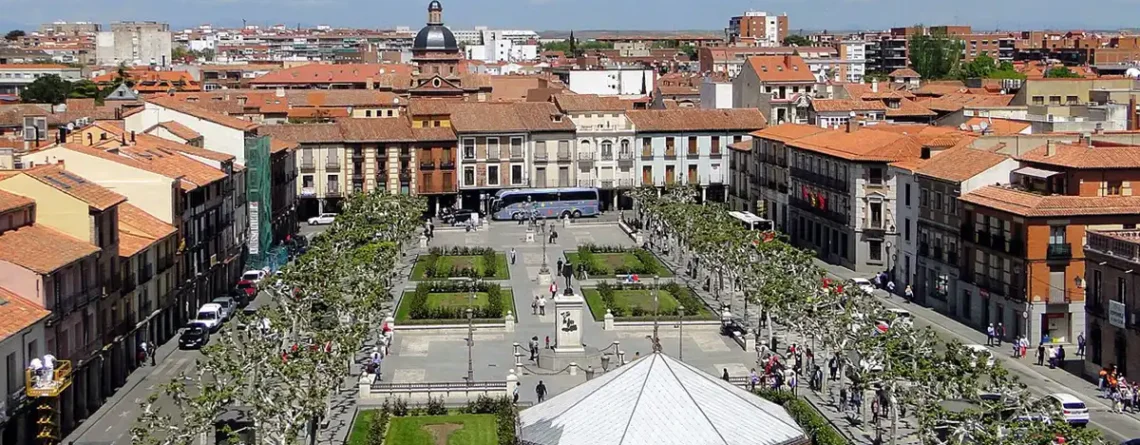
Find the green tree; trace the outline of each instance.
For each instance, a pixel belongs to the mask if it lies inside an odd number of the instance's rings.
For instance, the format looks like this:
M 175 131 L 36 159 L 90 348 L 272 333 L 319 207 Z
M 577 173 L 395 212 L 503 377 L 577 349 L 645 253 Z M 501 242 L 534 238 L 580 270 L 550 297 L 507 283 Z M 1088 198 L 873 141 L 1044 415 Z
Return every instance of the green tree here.
M 101 99 L 100 95 L 100 91 L 97 85 L 92 81 L 88 79 L 83 79 L 72 83 L 71 82 L 70 91 L 67 98 L 88 98 Z
M 71 84 L 58 76 L 59 75 L 52 74 L 40 77 L 27 86 L 21 93 L 21 101 L 31 103 L 61 104 L 65 102 L 71 90 Z
M 963 47 L 962 41 L 951 37 L 942 32 L 926 34 L 916 34 L 909 39 L 909 58 L 910 66 L 921 75 L 924 80 L 936 80 L 955 76 L 959 68 Z
M 1082 76 L 1075 73 L 1065 66 L 1055 66 L 1046 71 L 1045 76 L 1047 78 L 1077 78 Z
M 9 41 L 13 41 L 17 39 L 26 35 L 26 32 L 22 30 L 16 29 L 17 30 L 12 30 L 5 34 L 5 40 Z
M 812 42 L 805 36 L 796 34 L 794 35 L 789 35 L 783 39 L 783 45 L 788 46 L 811 46 Z
M 996 63 L 994 59 L 985 54 L 981 54 L 968 63 L 963 66 L 961 72 L 962 79 L 975 78 L 987 78 L 996 70 Z
M 683 45 L 678 49 L 685 54 L 690 60 L 697 60 L 697 55 L 698 49 L 693 45 L 689 44 L 687 45 Z
M 177 46 L 172 49 L 172 53 L 171 57 L 175 60 L 181 60 L 186 58 L 190 53 L 185 47 L 181 46 Z

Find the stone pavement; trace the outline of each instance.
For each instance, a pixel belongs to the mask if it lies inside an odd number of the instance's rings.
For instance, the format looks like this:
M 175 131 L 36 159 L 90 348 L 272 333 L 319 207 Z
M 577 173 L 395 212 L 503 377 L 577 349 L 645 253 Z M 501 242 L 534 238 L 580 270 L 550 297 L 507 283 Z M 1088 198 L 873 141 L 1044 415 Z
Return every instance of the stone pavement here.
M 1105 433 L 1107 439 L 1118 441 L 1140 437 L 1140 418 L 1135 414 L 1116 414 L 1110 412 L 1110 402 L 1102 398 L 1094 383 L 1061 368 L 1050 369 L 1046 366 L 1037 366 L 1031 356 L 1024 359 L 1013 358 L 1007 342 L 1000 347 L 991 347 L 994 356 L 999 358 L 1005 368 L 1022 380 L 1034 394 L 1041 396 L 1061 392 L 1073 394 L 1083 400 L 1091 411 L 1091 424 Z M 915 327 L 930 326 L 944 340 L 956 340 L 968 344 L 985 344 L 986 334 L 931 309 L 908 303 L 900 296 L 877 290 L 874 294 L 889 306 L 907 309 L 915 319 Z M 842 280 L 864 276 L 847 269 L 816 260 L 829 274 Z

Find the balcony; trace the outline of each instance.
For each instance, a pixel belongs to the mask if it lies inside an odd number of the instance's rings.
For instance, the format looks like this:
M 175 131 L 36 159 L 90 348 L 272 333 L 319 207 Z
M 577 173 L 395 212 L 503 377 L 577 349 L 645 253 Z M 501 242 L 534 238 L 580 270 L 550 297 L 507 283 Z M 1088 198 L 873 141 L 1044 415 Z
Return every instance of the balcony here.
M 534 153 L 534 159 L 535 161 L 546 162 L 548 161 L 548 154 L 549 153 L 544 150 L 536 150 Z
M 55 368 L 49 378 L 39 378 L 33 379 L 33 373 L 31 369 L 25 369 L 25 378 L 26 386 L 25 390 L 27 397 L 33 398 L 42 397 L 57 397 L 72 384 L 72 368 L 71 361 L 67 360 L 57 360 Z
M 617 153 L 617 160 L 621 163 L 632 163 L 634 157 L 632 152 L 625 151 Z
M 1072 259 L 1072 249 L 1070 243 L 1052 243 L 1047 246 L 1046 260 L 1051 261 L 1062 261 L 1067 262 Z
M 354 150 L 350 155 L 351 159 L 356 160 L 363 160 L 364 156 L 363 151 L 358 150 Z
M 959 236 L 963 242 L 975 242 L 975 230 L 973 225 L 969 223 L 962 223 L 959 227 Z
M 611 189 L 615 188 L 615 181 L 613 180 L 602 180 L 601 183 L 601 188 L 604 189 Z
M 597 187 L 598 181 L 595 179 L 577 179 L 577 186 L 585 188 Z
M 1006 251 L 1005 240 L 1004 235 L 997 234 L 993 234 L 990 238 L 990 243 L 989 247 L 995 250 Z
M 802 179 L 811 184 L 825 187 L 837 191 L 846 193 L 850 189 L 847 181 L 826 176 L 821 174 L 798 168 L 791 168 L 791 175 Z
M 723 152 L 718 149 L 713 149 L 715 150 L 711 151 L 709 157 L 713 159 L 719 159 L 723 157 Z
M 880 238 L 884 237 L 886 233 L 886 229 L 885 225 L 881 219 L 868 218 L 864 221 L 863 230 L 863 234 L 870 238 Z
M 643 148 L 641 152 L 641 156 L 642 160 L 652 160 L 654 156 L 653 151 L 651 148 Z
M 338 183 L 331 182 L 326 185 L 326 197 L 342 197 L 342 191 Z
M 142 283 L 148 282 L 154 275 L 154 268 L 153 264 L 147 264 L 139 268 L 139 282 Z
M 811 203 L 799 198 L 791 198 L 790 201 L 793 207 L 800 209 L 840 224 L 846 225 L 850 222 L 848 216 L 838 212 L 826 209 L 822 209 L 811 205 Z
M 615 181 L 616 188 L 634 188 L 634 179 L 619 179 Z
M 439 168 L 442 170 L 454 170 L 456 166 L 454 161 L 444 161 L 440 163 Z
M 131 274 L 124 278 L 123 285 L 121 291 L 122 294 L 126 294 L 133 291 L 137 288 L 137 281 L 135 275 Z
M 302 173 L 315 173 L 315 165 L 312 160 L 304 161 L 303 159 L 299 168 Z
M 676 160 L 677 158 L 676 151 L 673 149 L 666 149 L 664 156 L 664 159 L 669 160 Z
M 595 156 L 594 152 L 588 152 L 585 151 L 577 153 L 578 160 L 580 164 L 592 164 L 595 160 Z
M 940 261 L 940 262 L 943 261 L 943 248 L 940 246 L 935 246 L 933 249 L 933 259 Z
M 401 184 L 407 184 L 411 182 L 412 177 L 410 173 L 406 171 L 399 173 L 399 180 Z
M 326 171 L 333 172 L 340 171 L 341 165 L 337 159 L 329 159 L 325 166 Z
M 419 163 L 419 170 L 422 171 L 429 171 L 434 170 L 436 169 L 436 165 L 434 161 L 428 161 L 424 162 Z
M 777 191 L 782 194 L 786 194 L 789 192 L 789 188 L 787 184 L 777 184 Z
M 524 152 L 521 147 L 516 148 L 512 147 L 510 151 L 510 160 L 521 161 L 525 160 Z
M 601 160 L 604 161 L 614 161 L 614 156 L 611 148 L 609 151 L 603 150 L 601 154 Z
M 562 162 L 566 162 L 571 160 L 572 156 L 570 151 L 568 150 L 559 150 L 557 153 L 557 157 L 558 161 Z
M 989 246 L 991 243 L 991 235 L 988 231 L 982 230 L 976 230 L 976 244 L 983 246 Z

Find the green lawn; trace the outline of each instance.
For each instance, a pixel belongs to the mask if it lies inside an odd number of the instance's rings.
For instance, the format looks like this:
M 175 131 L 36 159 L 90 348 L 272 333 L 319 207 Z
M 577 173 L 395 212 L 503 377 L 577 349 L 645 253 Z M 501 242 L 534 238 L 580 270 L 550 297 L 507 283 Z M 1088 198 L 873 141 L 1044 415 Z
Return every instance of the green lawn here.
M 468 303 L 469 292 L 453 292 L 449 293 L 432 293 L 428 295 L 428 305 L 435 307 L 467 307 Z M 397 323 L 428 324 L 451 322 L 455 320 L 411 320 L 409 314 L 411 308 L 406 305 L 400 304 L 397 308 L 395 319 Z M 512 289 L 502 288 L 500 293 L 506 307 L 517 315 Z M 485 307 L 487 303 L 487 293 L 478 291 L 474 300 L 474 307 Z M 409 291 L 404 294 L 410 294 L 413 292 Z
M 353 424 L 346 444 L 349 445 L 368 445 L 369 432 L 374 416 L 380 412 L 374 409 L 360 410 Z
M 638 317 L 627 315 L 615 318 L 622 319 L 640 319 L 645 318 L 652 319 L 654 304 L 652 291 L 645 289 L 637 290 L 615 290 L 614 296 L 616 305 L 627 308 L 640 307 L 649 315 Z M 600 293 L 597 289 L 589 288 L 582 291 L 595 321 L 603 321 L 606 312 L 606 308 Z M 663 290 L 658 290 L 658 313 L 663 317 L 677 317 L 678 302 L 670 292 Z M 699 319 L 712 318 L 713 314 L 704 306 L 698 308 L 699 314 L 694 317 L 690 315 L 686 317 Z
M 603 263 L 598 266 L 606 267 L 609 271 L 606 278 L 610 278 L 609 276 L 615 275 L 614 270 L 621 267 L 638 267 L 643 263 L 632 253 L 627 252 L 625 253 L 594 253 L 594 257 Z M 655 257 L 653 260 L 661 277 L 674 277 L 673 273 Z M 565 255 L 568 260 L 576 265 L 579 261 L 579 256 L 577 252 L 566 252 Z M 644 279 L 652 277 L 640 277 Z
M 447 445 L 494 445 L 498 444 L 497 431 L 497 420 L 494 414 L 454 414 L 442 416 L 395 417 L 391 419 L 385 443 L 396 445 L 438 445 L 432 433 L 426 427 L 449 424 L 461 426 L 450 433 L 447 440 Z
M 438 268 L 443 269 L 448 269 L 453 266 L 461 267 L 472 267 L 482 275 L 484 268 L 481 256 L 441 256 L 438 262 Z M 506 255 L 502 253 L 497 253 L 496 256 L 497 267 L 495 276 L 486 278 L 492 280 L 507 280 L 510 278 L 509 271 L 509 264 Z M 412 270 L 412 281 L 418 281 L 428 279 L 443 279 L 449 277 L 441 277 L 425 278 L 424 273 L 426 266 L 423 256 L 417 260 Z

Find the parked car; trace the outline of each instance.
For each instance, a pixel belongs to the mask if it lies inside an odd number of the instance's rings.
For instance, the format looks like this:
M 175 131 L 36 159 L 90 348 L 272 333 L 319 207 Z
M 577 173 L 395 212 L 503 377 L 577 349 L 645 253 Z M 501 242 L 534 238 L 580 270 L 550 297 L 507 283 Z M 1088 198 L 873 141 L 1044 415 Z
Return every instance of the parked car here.
M 235 314 L 236 308 L 236 303 L 233 298 L 227 297 L 218 297 L 213 300 L 212 303 L 218 304 L 221 309 L 222 317 L 223 321 L 228 320 Z
M 309 218 L 307 222 L 310 225 L 323 225 L 332 224 L 335 220 L 337 214 L 333 213 L 323 213 L 317 216 Z
M 257 283 L 253 281 L 245 279 L 243 279 L 238 282 L 236 286 L 236 290 L 241 293 L 245 296 L 247 300 L 252 300 L 256 297 L 258 290 Z
M 243 273 L 240 279 L 243 280 L 248 280 L 256 284 L 260 283 L 269 273 L 265 270 L 258 269 L 256 270 L 249 270 Z
M 207 303 L 200 308 L 195 318 L 191 323 L 201 324 L 208 328 L 211 332 L 216 331 L 222 326 L 223 316 L 221 306 L 215 303 Z
M 191 323 L 182 333 L 179 337 L 178 345 L 180 349 L 199 349 L 209 343 L 210 329 L 206 326 L 199 323 Z
M 1089 422 L 1090 418 L 1089 409 L 1082 400 L 1071 394 L 1067 393 L 1055 393 L 1047 396 L 1047 400 L 1051 402 L 1061 413 L 1066 422 L 1072 425 L 1084 426 Z
M 985 346 L 977 344 L 967 344 L 962 346 L 974 356 L 976 361 L 984 360 L 986 366 L 993 366 L 995 363 L 995 357 L 990 349 Z
M 910 312 L 904 309 L 894 308 L 889 308 L 885 310 L 893 317 L 890 321 L 890 326 L 913 326 L 913 318 Z
M 868 293 L 874 293 L 875 287 L 868 279 L 860 278 L 855 278 L 851 280 L 855 286 Z

